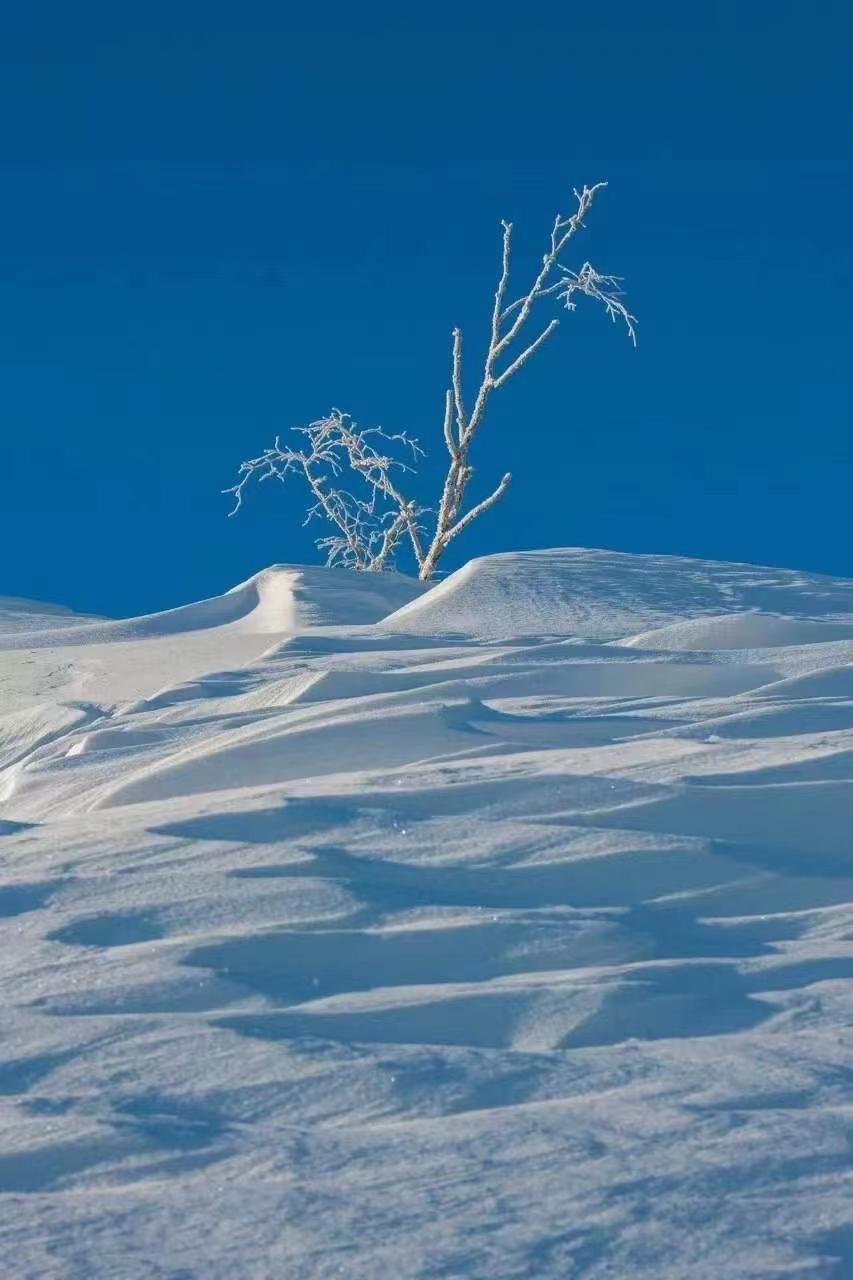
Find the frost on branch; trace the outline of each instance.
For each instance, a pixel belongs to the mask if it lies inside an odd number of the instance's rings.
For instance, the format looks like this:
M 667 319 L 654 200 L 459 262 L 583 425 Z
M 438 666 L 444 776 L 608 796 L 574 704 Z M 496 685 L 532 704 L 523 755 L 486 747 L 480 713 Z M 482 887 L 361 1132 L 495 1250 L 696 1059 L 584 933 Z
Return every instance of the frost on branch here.
M 483 422 L 490 396 L 520 370 L 557 328 L 560 321 L 553 315 L 531 339 L 527 325 L 534 313 L 540 312 L 542 303 L 552 301 L 573 312 L 578 293 L 600 302 L 611 319 L 624 321 L 630 340 L 636 345 L 635 319 L 623 303 L 618 278 L 598 272 L 588 261 L 575 271 L 559 260 L 567 246 L 581 228 L 597 193 L 607 184 L 600 183 L 574 191 L 577 207 L 571 215 L 557 215 L 552 226 L 549 245 L 528 290 L 507 303 L 511 272 L 512 224 L 504 221 L 500 273 L 492 308 L 489 339 L 478 388 L 467 404 L 463 390 L 463 351 L 461 330 L 454 328 L 452 336 L 450 385 L 445 395 L 444 437 L 450 460 L 432 539 L 420 566 L 421 579 L 430 579 L 446 546 L 504 494 L 512 478 L 506 472 L 493 492 L 463 512 L 465 491 L 474 472 L 469 460 L 472 441 Z
M 513 224 L 502 221 L 501 268 L 491 310 L 488 345 L 476 388 L 469 397 L 464 386 L 462 332 L 457 328 L 452 331 L 450 378 L 444 401 L 443 438 L 448 454 L 447 471 L 429 535 L 418 520 L 428 511 L 402 495 L 395 476 L 412 469 L 379 448 L 391 443 L 410 451 L 414 461 L 422 451 L 404 434 L 389 436 L 376 429 L 360 430 L 339 410 L 301 430 L 309 445 L 304 451 L 283 447 L 278 440 L 272 448 L 241 465 L 239 483 L 231 489 L 239 510 L 244 487 L 252 477 L 284 479 L 290 471 L 301 473 L 315 499 L 306 519 L 323 518 L 337 531 L 318 540 L 330 564 L 344 564 L 367 571 L 388 568 L 400 541 L 408 541 L 422 581 L 431 579 L 447 546 L 505 494 L 512 477 L 507 472 L 489 494 L 466 506 L 466 491 L 475 471 L 470 461 L 471 445 L 484 420 L 491 395 L 513 377 L 548 340 L 561 323 L 552 308 L 574 311 L 581 294 L 599 303 L 612 321 L 624 324 L 631 342 L 636 345 L 636 320 L 624 304 L 619 277 L 601 273 L 588 260 L 575 270 L 561 261 L 568 244 L 578 234 L 598 192 L 607 185 L 602 182 L 574 191 L 576 206 L 572 213 L 555 217 L 542 261 L 526 291 L 509 301 Z M 346 471 L 358 493 L 336 486 Z M 538 321 L 544 307 L 551 315 Z
M 240 465 L 238 483 L 225 491 L 234 495 L 233 515 L 240 511 L 246 486 L 252 479 L 285 481 L 291 473 L 303 478 L 313 499 L 303 523 L 324 519 L 336 532 L 318 538 L 315 545 L 326 552 L 326 565 L 340 565 L 367 571 L 379 571 L 391 567 L 398 542 L 407 537 L 419 562 L 422 557 L 418 506 L 401 496 L 393 475 L 413 468 L 388 450 L 408 453 L 414 462 L 424 452 L 404 433 L 389 435 L 378 428 L 360 429 L 345 412 L 333 408 L 329 415 L 293 432 L 305 440 L 302 448 L 287 446 L 278 436 L 271 447 Z M 338 481 L 346 475 L 346 488 Z

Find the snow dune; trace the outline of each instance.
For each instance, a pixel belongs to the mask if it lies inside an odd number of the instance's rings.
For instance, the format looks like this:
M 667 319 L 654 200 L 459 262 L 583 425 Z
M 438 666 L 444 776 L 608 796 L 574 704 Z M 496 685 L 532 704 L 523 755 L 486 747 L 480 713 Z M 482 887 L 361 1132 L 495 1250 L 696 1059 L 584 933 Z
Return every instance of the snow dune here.
M 853 582 L 769 568 L 570 549 L 482 558 L 427 591 L 408 579 L 277 565 L 218 598 L 146 618 L 106 623 L 24 608 L 0 638 L 0 939 L 5 1027 L 0 1059 L 0 1250 L 21 1280 L 302 1277 L 717 1280 L 853 1277 L 850 1087 L 853 1082 Z
M 669 650 L 726 650 L 787 647 L 839 640 L 853 641 L 853 623 L 831 622 L 808 618 L 794 618 L 754 611 L 747 611 L 718 617 L 705 617 L 679 622 L 623 640 L 624 646 Z
M 570 634 L 594 638 L 614 638 L 710 615 L 741 614 L 751 610 L 783 615 L 790 634 L 800 618 L 840 620 L 844 639 L 853 635 L 853 582 L 795 571 L 701 561 L 684 558 L 570 548 L 522 553 L 507 553 L 473 560 L 425 594 L 404 605 L 382 623 L 382 630 L 460 633 L 487 637 Z M 732 633 L 735 644 L 685 644 L 687 648 L 748 647 L 761 643 L 761 627 L 740 618 L 723 620 L 721 629 L 743 627 L 754 639 L 745 645 Z M 762 643 L 795 643 L 771 638 Z
M 34 606 L 25 601 L 17 612 L 12 601 L 0 599 L 0 644 L 4 648 L 40 648 L 115 643 L 230 626 L 251 634 L 282 634 L 317 625 L 372 623 L 420 593 L 424 588 L 401 575 L 372 575 L 365 580 L 348 570 L 274 565 L 219 596 L 169 610 L 127 620 L 91 619 L 70 616 L 68 626 L 62 626 L 69 612 L 58 606 Z M 16 616 L 22 620 L 13 626 Z
M 77 615 L 65 606 L 28 600 L 16 597 L 0 596 L 0 643 L 19 633 L 29 634 L 51 630 L 62 630 L 99 622 L 101 620 L 88 615 Z

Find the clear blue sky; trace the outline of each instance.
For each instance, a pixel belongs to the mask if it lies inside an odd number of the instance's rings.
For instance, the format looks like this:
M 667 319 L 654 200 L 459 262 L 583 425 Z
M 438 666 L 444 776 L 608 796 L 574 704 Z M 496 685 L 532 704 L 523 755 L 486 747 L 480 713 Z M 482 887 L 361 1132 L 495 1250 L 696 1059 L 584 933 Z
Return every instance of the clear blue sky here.
M 282 430 L 338 405 L 367 422 L 418 434 L 438 469 L 448 330 L 460 322 L 474 347 L 493 287 L 499 217 L 511 217 L 531 253 L 572 183 L 608 179 L 579 251 L 624 279 L 641 326 L 638 351 L 596 311 L 581 306 L 527 372 L 503 392 L 475 459 L 484 491 L 509 466 L 516 478 L 504 502 L 478 524 L 445 567 L 490 550 L 576 544 L 783 564 L 853 576 L 851 403 L 852 19 L 845 3 L 679 2 L 428 6 L 327 4 L 303 9 L 283 3 L 43 4 L 8 6 L 2 21 L 0 385 L 4 441 L 0 592 L 48 598 L 107 613 L 140 612 L 218 592 L 268 563 L 317 558 L 299 519 L 301 494 L 265 485 L 232 521 L 222 494 L 239 461 Z

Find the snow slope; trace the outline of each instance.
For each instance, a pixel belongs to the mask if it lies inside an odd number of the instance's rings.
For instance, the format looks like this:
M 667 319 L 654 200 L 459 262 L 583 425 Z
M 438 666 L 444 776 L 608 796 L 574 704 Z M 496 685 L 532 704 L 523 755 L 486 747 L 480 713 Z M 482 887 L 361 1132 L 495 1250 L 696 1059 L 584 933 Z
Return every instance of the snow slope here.
M 404 605 L 384 622 L 382 630 L 462 633 L 485 637 L 574 634 L 597 639 L 614 638 L 695 618 L 755 611 L 795 618 L 838 620 L 847 625 L 846 635 L 852 634 L 853 582 L 794 571 L 739 564 L 723 564 L 679 557 L 631 554 L 581 548 L 569 548 L 520 553 L 508 553 L 474 559 L 422 597 Z
M 0 1253 L 15 1280 L 264 1280 L 268 1277 L 721 1280 L 853 1277 L 853 1035 L 853 582 L 773 569 L 572 549 L 476 560 L 428 592 L 406 579 L 277 566 L 217 599 L 140 620 L 10 628 L 0 641 L 0 978 L 4 1013 L 0 1068 Z
M 373 576 L 366 581 L 351 571 L 276 565 L 263 571 L 223 595 L 169 611 L 127 620 L 96 619 L 77 616 L 57 606 L 39 606 L 27 601 L 0 600 L 0 768 L 26 755 L 27 751 L 66 731 L 70 723 L 84 724 L 141 697 L 149 697 L 165 685 L 192 680 L 226 664 L 238 668 L 260 655 L 278 639 L 300 629 L 337 623 L 362 624 L 375 621 L 422 592 L 423 586 L 400 575 Z
M 65 606 L 33 601 L 17 597 L 0 596 L 0 636 L 7 638 L 18 633 L 42 632 L 50 630 L 67 629 L 83 625 L 97 623 L 100 619 L 87 615 L 77 615 Z

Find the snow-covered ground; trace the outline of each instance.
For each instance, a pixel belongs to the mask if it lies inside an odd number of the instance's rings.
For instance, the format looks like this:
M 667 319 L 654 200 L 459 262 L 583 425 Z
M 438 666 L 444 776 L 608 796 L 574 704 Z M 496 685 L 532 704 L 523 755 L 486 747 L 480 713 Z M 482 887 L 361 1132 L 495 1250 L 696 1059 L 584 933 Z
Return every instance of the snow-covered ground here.
M 853 1277 L 853 582 L 761 567 L 562 549 L 477 560 L 426 593 L 409 579 L 277 566 L 216 599 L 131 622 L 81 619 L 17 600 L 0 600 L 0 1259 L 9 1280 L 510 1280 L 755 1280 Z

